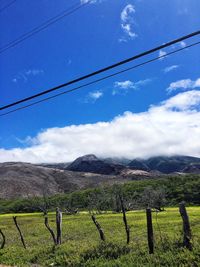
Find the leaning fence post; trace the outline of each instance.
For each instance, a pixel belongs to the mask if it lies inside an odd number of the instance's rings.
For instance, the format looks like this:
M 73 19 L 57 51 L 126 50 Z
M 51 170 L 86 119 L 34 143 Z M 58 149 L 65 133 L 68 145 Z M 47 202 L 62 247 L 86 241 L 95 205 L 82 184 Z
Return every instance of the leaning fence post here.
M 97 221 L 94 215 L 91 216 L 91 217 L 99 233 L 100 237 L 101 240 L 104 241 L 105 241 L 105 236 L 103 230 L 100 225 Z
M 179 205 L 179 211 L 181 215 L 183 222 L 183 246 L 184 246 L 190 250 L 192 250 L 192 245 L 191 240 L 192 236 L 191 231 L 189 220 L 189 217 L 186 210 L 185 203 L 183 202 L 182 201 Z
M 16 227 L 19 233 L 21 240 L 21 241 L 23 245 L 24 249 L 26 249 L 26 246 L 23 235 L 17 222 L 17 216 L 13 216 L 13 219 Z
M 154 241 L 153 232 L 152 217 L 152 213 L 151 208 L 147 208 L 146 210 L 147 224 L 147 230 L 148 240 L 149 254 L 153 254 L 154 252 Z
M 54 244 L 55 245 L 57 245 L 57 242 L 53 229 L 50 228 L 48 221 L 48 216 L 49 215 L 45 214 L 45 221 L 44 222 L 46 227 L 50 233 L 52 237 Z
M 121 202 L 121 207 L 123 215 L 123 220 L 125 227 L 126 234 L 127 238 L 127 244 L 129 244 L 130 240 L 130 228 L 127 222 L 126 213 L 125 209 L 124 204 L 123 198 L 120 196 L 119 195 L 120 204 Z
M 57 236 L 57 245 L 60 245 L 61 244 L 62 228 L 62 213 L 59 209 L 58 207 L 56 210 L 56 220 Z
M 3 239 L 0 249 L 3 249 L 5 245 L 6 240 L 5 237 L 5 236 L 1 229 L 0 228 L 0 233 Z

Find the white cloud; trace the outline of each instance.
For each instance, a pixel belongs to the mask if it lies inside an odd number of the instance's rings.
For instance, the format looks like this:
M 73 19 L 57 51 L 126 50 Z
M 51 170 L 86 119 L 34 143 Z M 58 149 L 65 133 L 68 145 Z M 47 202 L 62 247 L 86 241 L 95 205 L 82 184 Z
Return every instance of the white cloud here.
M 185 48 L 187 46 L 186 42 L 182 41 L 177 43 L 173 45 L 172 45 L 167 48 L 164 48 L 168 51 L 167 52 L 163 50 L 160 50 L 159 53 L 159 57 L 162 57 L 158 60 L 163 60 L 168 52 L 174 51 L 176 49 Z
M 90 92 L 89 94 L 89 98 L 90 98 L 95 101 L 101 97 L 103 96 L 103 92 L 99 91 L 93 91 L 95 92 Z
M 134 82 L 129 80 L 118 82 L 120 81 L 118 81 L 114 83 L 114 88 L 112 94 L 114 95 L 119 94 L 123 93 L 121 94 L 125 94 L 127 93 L 129 89 L 139 89 L 139 87 L 144 86 L 153 80 L 151 79 L 147 79 L 143 80 L 140 80 L 136 82 Z
M 200 78 L 198 78 L 194 83 L 194 84 L 193 88 L 197 88 L 200 87 Z
M 159 60 L 163 60 L 165 57 L 167 53 L 168 52 L 163 51 L 165 50 L 160 50 L 159 53 L 159 58 L 160 56 Z
M 169 47 L 169 49 L 174 50 L 174 49 L 185 48 L 187 45 L 185 41 L 180 41 L 182 42 L 179 42 Z
M 175 81 L 177 82 L 172 82 L 168 88 L 167 87 L 168 92 L 169 90 L 170 92 L 175 90 L 179 88 L 180 89 L 185 89 L 192 88 L 193 86 L 193 81 L 190 79 L 182 79 L 184 80 Z
M 121 26 L 125 33 L 132 39 L 138 36 L 137 35 L 136 33 L 132 31 L 131 26 L 132 28 L 131 24 L 121 24 Z
M 200 91 L 193 90 L 182 93 L 180 93 L 161 103 L 162 104 L 161 107 L 165 107 L 163 108 L 170 110 L 168 109 L 183 111 L 187 111 L 189 108 L 191 112 L 194 108 L 194 110 L 199 109 L 200 99 Z
M 122 10 L 121 14 L 121 18 L 122 22 L 126 23 L 126 22 L 130 21 L 131 17 L 130 16 L 135 13 L 135 9 L 133 5 L 129 4 Z
M 93 91 L 88 94 L 82 102 L 85 103 L 95 103 L 99 98 L 103 97 L 103 92 L 99 90 L 95 90 L 97 91 Z
M 180 65 L 174 65 L 167 67 L 163 70 L 165 74 L 166 73 L 171 72 L 172 71 L 180 67 L 178 66 Z
M 39 69 L 30 69 L 25 71 L 24 70 L 24 74 L 28 76 L 31 75 L 35 76 L 41 74 L 45 73 L 44 72 L 43 70 Z
M 200 132 L 200 91 L 193 90 L 181 93 L 164 101 L 156 106 L 152 106 L 145 112 L 137 113 L 125 112 L 123 115 L 115 117 L 112 121 L 106 122 L 98 122 L 93 124 L 73 125 L 60 128 L 56 127 L 47 129 L 32 139 L 32 145 L 26 148 L 16 148 L 8 150 L 4 149 L 0 149 L 0 162 L 9 161 L 23 161 L 36 163 L 41 162 L 64 162 L 71 161 L 84 154 L 93 153 L 101 157 L 110 157 L 110 156 L 131 158 L 140 157 L 147 157 L 159 155 L 172 155 L 176 154 L 183 155 L 190 155 L 200 157 L 200 144 L 199 140 Z
M 127 81 L 119 82 L 115 82 L 114 86 L 117 87 L 124 89 L 134 88 L 135 87 L 134 82 L 133 82 L 129 80 L 125 80 Z
M 145 80 L 140 80 L 135 83 L 136 87 L 142 86 L 146 85 L 152 81 L 152 79 L 143 79 Z
M 182 41 L 181 41 L 179 44 L 181 48 L 187 47 L 185 46 L 187 45 L 186 42 Z
M 16 83 L 19 81 L 27 82 L 28 80 L 32 75 L 32 77 L 34 76 L 41 75 L 45 72 L 41 69 L 27 69 L 29 70 L 24 70 L 19 72 L 12 80 L 15 84 Z
M 80 0 L 81 4 L 87 4 L 85 3 L 94 4 L 102 1 L 100 0 Z
M 198 78 L 198 79 L 194 81 L 190 79 L 186 79 L 175 81 L 177 82 L 172 82 L 167 89 L 167 90 L 170 94 L 171 92 L 176 90 L 179 89 L 185 90 L 190 89 L 194 89 L 200 87 L 200 78 Z
M 133 39 L 138 36 L 137 35 L 133 30 L 133 23 L 134 25 L 133 16 L 134 12 L 135 14 L 135 9 L 133 5 L 131 4 L 129 4 L 125 6 L 125 7 L 122 11 L 120 16 L 121 18 L 121 27 L 125 34 L 126 35 L 119 39 L 120 43 L 122 41 L 127 41 L 127 36 L 128 38 L 129 39 Z

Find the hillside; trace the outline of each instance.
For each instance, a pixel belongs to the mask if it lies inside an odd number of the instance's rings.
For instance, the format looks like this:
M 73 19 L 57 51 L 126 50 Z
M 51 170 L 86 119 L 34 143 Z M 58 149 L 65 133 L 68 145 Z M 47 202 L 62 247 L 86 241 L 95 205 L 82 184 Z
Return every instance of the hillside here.
M 87 155 L 78 158 L 67 167 L 67 170 L 83 172 L 100 173 L 98 174 L 115 175 L 120 174 L 120 171 L 124 169 L 126 167 L 117 163 L 107 162 L 98 158 L 94 155 L 90 154 L 92 155 Z
M 167 175 L 163 177 L 155 177 L 146 179 L 134 180 L 130 181 L 124 180 L 119 185 L 119 180 L 117 185 L 111 183 L 98 187 L 78 190 L 71 193 L 52 195 L 45 198 L 41 197 L 24 199 L 0 199 L 0 213 L 5 213 L 30 212 L 41 211 L 42 207 L 46 207 L 45 203 L 48 203 L 48 209 L 54 211 L 58 206 L 64 210 L 69 209 L 89 210 L 94 209 L 100 211 L 110 210 L 119 211 L 119 203 L 116 197 L 120 191 L 124 198 L 127 209 L 140 209 L 145 208 L 148 204 L 152 207 L 174 206 L 179 204 L 180 202 L 185 201 L 189 205 L 200 205 L 200 175 L 196 174 L 188 174 L 190 175 L 174 176 Z
M 180 173 L 196 173 L 196 174 L 200 173 L 200 158 L 185 156 L 173 156 L 169 157 L 165 156 L 152 157 L 148 159 L 142 159 L 138 158 L 133 160 L 122 158 L 112 158 L 98 159 L 95 155 L 86 155 L 78 158 L 71 163 L 48 164 L 42 165 L 51 168 L 55 168 L 64 170 L 68 170 L 78 172 L 87 172 L 112 175 L 117 175 L 127 169 L 138 170 L 149 172 L 168 174 L 179 172 Z
M 74 172 L 66 170 L 55 169 L 42 166 L 39 166 L 28 163 L 12 162 L 14 163 L 0 163 L 0 198 L 14 198 L 19 197 L 38 196 L 42 196 L 43 194 L 52 195 L 60 193 L 71 192 L 80 189 L 89 188 L 97 186 L 103 184 L 108 184 L 119 183 L 132 179 L 119 176 L 109 175 L 95 174 L 83 172 Z
M 5 199 L 20 197 L 38 196 L 47 195 L 53 195 L 61 193 L 67 193 L 82 189 L 97 187 L 106 184 L 111 185 L 117 183 L 123 183 L 132 180 L 155 178 L 162 175 L 191 173 L 196 174 L 200 173 L 200 158 L 179 156 L 169 157 L 156 157 L 145 160 L 141 159 L 135 159 L 131 161 L 127 159 L 100 159 L 93 155 L 87 155 L 77 159 L 71 163 L 49 164 L 34 165 L 34 164 L 18 162 L 12 162 L 0 163 L 0 198 Z
M 168 157 L 164 156 L 161 156 L 157 157 L 153 157 L 146 160 L 140 159 L 135 159 L 128 164 L 128 166 L 132 169 L 139 169 L 147 171 L 158 171 L 162 173 L 168 174 L 176 172 L 191 173 L 200 173 L 200 159 L 195 157 L 183 156 L 176 156 Z

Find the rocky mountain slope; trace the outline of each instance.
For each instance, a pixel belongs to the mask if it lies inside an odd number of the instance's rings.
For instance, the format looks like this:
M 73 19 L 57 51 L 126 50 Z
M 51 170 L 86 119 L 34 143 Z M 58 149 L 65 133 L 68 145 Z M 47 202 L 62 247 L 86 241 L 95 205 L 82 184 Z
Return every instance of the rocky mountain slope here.
M 85 155 L 87 156 L 80 157 L 78 158 L 67 167 L 67 170 L 74 171 L 96 173 L 101 174 L 112 175 L 110 174 L 115 175 L 120 174 L 120 171 L 124 169 L 125 167 L 122 165 L 114 163 L 109 163 L 96 157 L 95 155 Z
M 71 192 L 80 189 L 90 188 L 105 184 L 109 184 L 120 183 L 125 182 L 132 179 L 134 175 L 130 176 L 108 175 L 99 174 L 84 172 L 75 172 L 67 170 L 63 170 L 30 164 L 28 163 L 13 162 L 9 163 L 0 163 L 0 199 L 35 196 L 52 195 L 60 193 Z
M 158 172 L 162 173 L 167 174 L 178 172 L 183 173 L 200 173 L 200 158 L 185 156 L 174 156 L 168 157 L 164 156 L 154 157 L 147 159 L 139 159 L 139 158 L 131 160 L 123 158 L 112 158 L 100 159 L 93 155 L 87 155 L 78 158 L 71 163 L 49 164 L 42 165 L 51 168 L 56 168 L 64 170 L 69 170 L 77 172 L 87 172 L 112 175 L 116 175 L 120 174 L 122 170 L 129 169 L 136 170 L 140 170 L 148 172 Z
M 73 163 L 47 164 L 36 165 L 28 163 L 12 162 L 0 163 L 0 198 L 10 198 L 36 196 L 42 196 L 43 194 L 52 195 L 60 193 L 71 192 L 76 190 L 94 187 L 106 184 L 123 183 L 135 179 L 145 179 L 157 176 L 178 173 L 200 173 L 200 158 L 179 156 L 169 157 L 156 157 L 145 160 L 141 159 L 135 159 L 131 161 L 126 159 L 100 159 L 93 155 L 87 155 L 76 159 Z
M 193 173 L 200 173 L 200 158 L 184 156 L 178 156 L 166 157 L 162 156 L 164 157 L 153 157 L 146 160 L 140 159 L 136 159 L 130 162 L 128 165 L 131 169 L 140 169 L 146 171 L 158 171 L 162 173 L 168 174 L 176 172 L 181 172 L 188 173 L 192 172 Z

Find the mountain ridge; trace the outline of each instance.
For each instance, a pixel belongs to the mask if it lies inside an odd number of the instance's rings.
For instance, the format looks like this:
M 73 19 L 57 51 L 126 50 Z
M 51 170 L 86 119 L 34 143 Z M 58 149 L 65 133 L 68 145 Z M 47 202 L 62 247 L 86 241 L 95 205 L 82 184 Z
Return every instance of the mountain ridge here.
M 20 162 L 10 162 L 0 163 L 0 198 L 4 199 L 21 197 L 26 198 L 30 196 L 41 196 L 45 194 L 50 195 L 73 192 L 73 191 L 106 185 L 111 185 L 117 183 L 122 183 L 133 180 L 142 179 L 152 179 L 161 176 L 172 175 L 176 174 L 181 175 L 185 173 L 200 174 L 200 158 L 183 156 L 163 157 L 155 157 L 147 159 L 135 159 L 131 161 L 122 159 L 122 164 L 120 164 L 120 159 L 100 159 L 91 154 L 80 157 L 71 163 L 49 164 L 35 164 Z
M 189 173 L 189 170 L 197 171 L 198 174 L 200 170 L 200 158 L 188 156 L 183 156 L 179 155 L 173 156 L 159 156 L 151 157 L 147 159 L 136 158 L 132 160 L 125 158 L 98 158 L 93 154 L 89 154 L 78 158 L 70 163 L 46 164 L 42 166 L 55 167 L 60 169 L 67 170 L 85 172 L 89 172 L 103 174 L 118 174 L 124 169 L 129 168 L 133 170 L 140 170 L 149 172 L 152 171 L 158 171 L 162 173 L 169 174 L 175 172 L 184 172 Z M 195 168 L 191 168 L 194 166 L 195 164 Z

